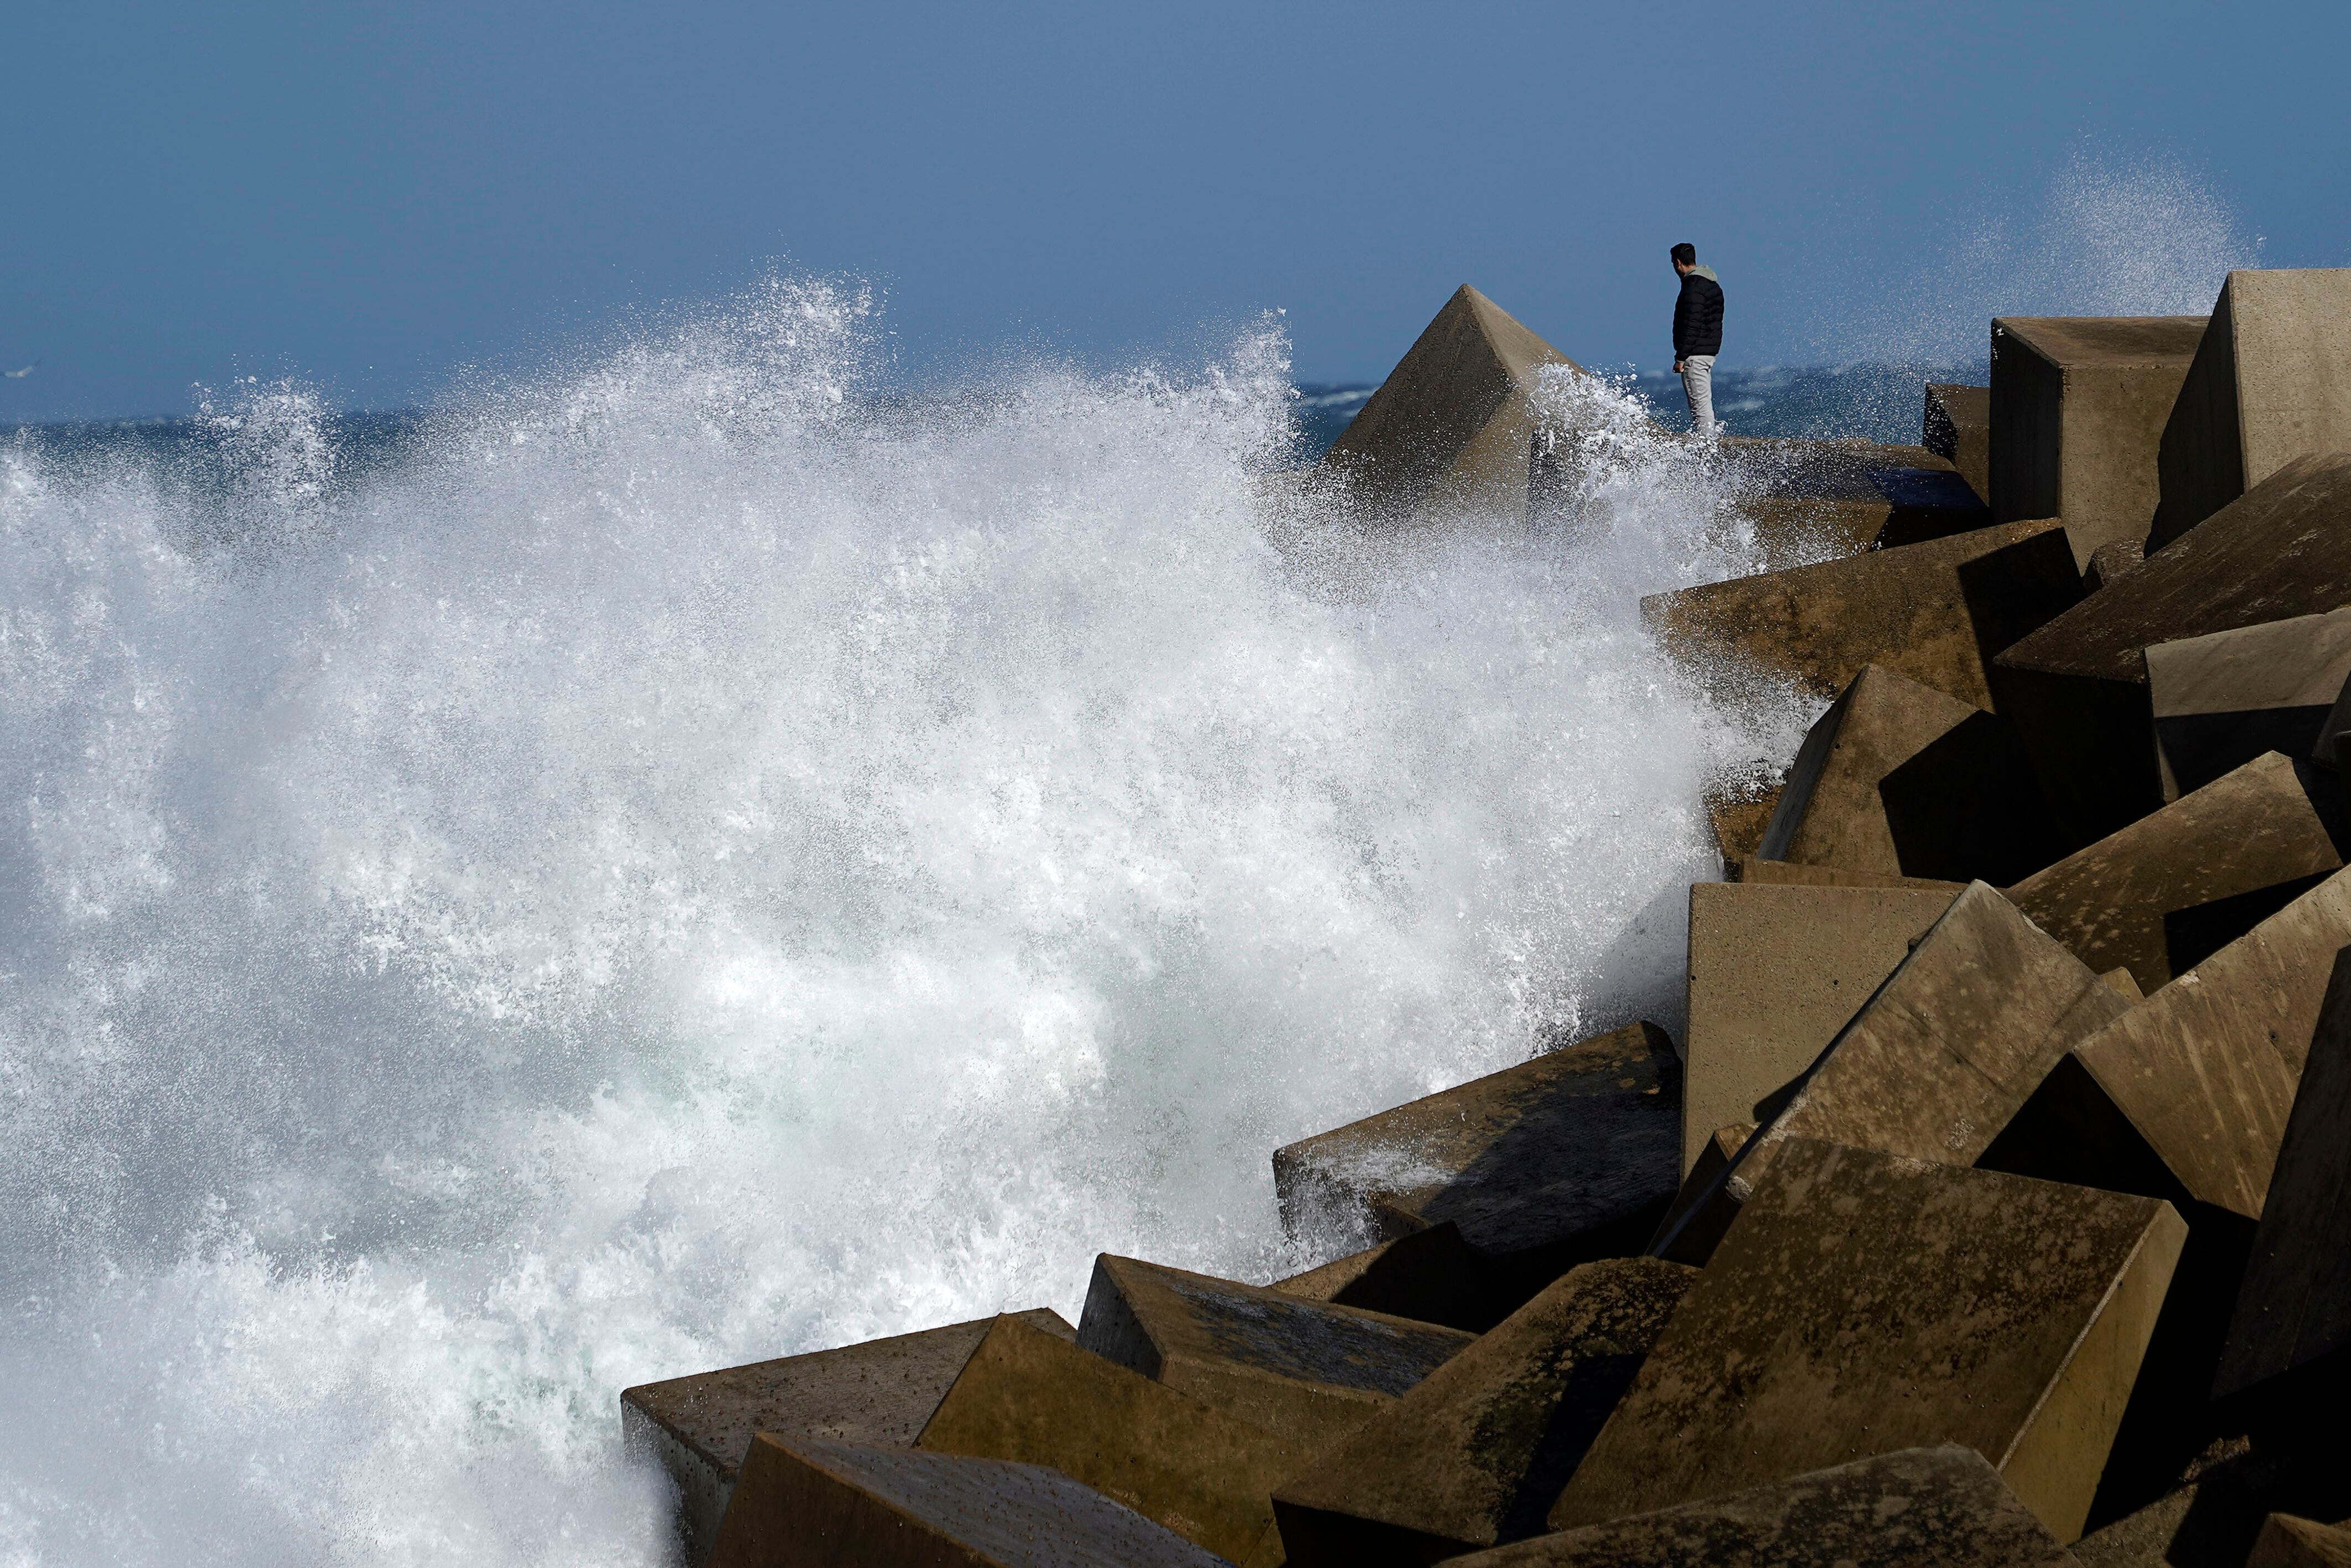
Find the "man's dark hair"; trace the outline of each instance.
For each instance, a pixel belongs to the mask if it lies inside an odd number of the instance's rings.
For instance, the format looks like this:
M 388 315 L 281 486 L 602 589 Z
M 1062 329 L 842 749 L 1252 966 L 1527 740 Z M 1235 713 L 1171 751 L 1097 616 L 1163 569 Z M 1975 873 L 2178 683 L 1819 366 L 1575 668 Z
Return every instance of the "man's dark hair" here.
M 1685 242 L 1672 246 L 1670 253 L 1671 259 L 1679 264 L 1692 266 L 1696 265 L 1697 255 L 1694 245 Z

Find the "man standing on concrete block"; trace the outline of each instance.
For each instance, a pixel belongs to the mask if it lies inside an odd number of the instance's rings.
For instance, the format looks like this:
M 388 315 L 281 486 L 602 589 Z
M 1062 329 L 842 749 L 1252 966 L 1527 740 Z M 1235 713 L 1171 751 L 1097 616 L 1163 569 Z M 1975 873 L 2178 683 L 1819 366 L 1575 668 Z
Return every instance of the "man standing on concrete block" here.
M 1713 269 L 1697 265 L 1695 246 L 1687 242 L 1674 245 L 1670 253 L 1675 270 L 1683 279 L 1673 322 L 1676 373 L 1681 376 L 1693 417 L 1693 429 L 1699 435 L 1712 435 L 1715 426 L 1710 391 L 1711 375 L 1720 344 L 1724 304 L 1722 289 Z

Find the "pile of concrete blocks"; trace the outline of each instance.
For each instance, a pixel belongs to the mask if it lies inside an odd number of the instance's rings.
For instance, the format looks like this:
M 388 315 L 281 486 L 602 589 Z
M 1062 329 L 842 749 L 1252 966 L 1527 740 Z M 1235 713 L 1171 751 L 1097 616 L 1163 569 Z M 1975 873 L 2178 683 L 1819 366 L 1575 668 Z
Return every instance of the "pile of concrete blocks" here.
M 1297 1241 L 1353 1234 L 1362 1249 L 1270 1283 L 1102 1255 L 1076 1325 L 1040 1309 L 632 1388 L 622 1397 L 629 1441 L 674 1477 L 689 1568 L 820 1564 L 1647 1565 L 2269 1565 L 2351 1561 L 2351 271 L 2231 274 L 2210 318 L 1994 320 L 1991 388 L 1928 387 L 1921 447 L 1716 441 L 1706 450 L 1758 528 L 1802 532 L 1824 559 L 1645 601 L 1647 628 L 1698 688 L 1731 694 L 1758 674 L 1810 688 L 1829 705 L 1801 746 L 1709 795 L 1728 874 L 1690 887 L 1683 1038 L 1638 1021 L 1273 1151 L 1280 1218 Z M 1546 461 L 1533 378 L 1564 356 L 1465 287 L 1327 459 L 1336 479 L 1399 527 L 1476 505 L 1540 526 Z

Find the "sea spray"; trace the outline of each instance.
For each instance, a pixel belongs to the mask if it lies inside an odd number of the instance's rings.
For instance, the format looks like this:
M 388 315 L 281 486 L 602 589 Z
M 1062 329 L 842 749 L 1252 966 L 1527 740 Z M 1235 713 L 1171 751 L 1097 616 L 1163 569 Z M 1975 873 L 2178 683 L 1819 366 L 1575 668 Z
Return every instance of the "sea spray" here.
M 662 1562 L 667 1483 L 620 1453 L 616 1395 L 627 1384 L 1029 1305 L 1076 1310 L 1098 1249 L 1265 1280 L 1344 1239 L 1280 1236 L 1267 1162 L 1277 1145 L 1644 1013 L 1677 1029 L 1683 887 L 1710 871 L 1699 783 L 1721 759 L 1792 753 L 1803 706 L 1717 714 L 1683 688 L 1636 628 L 1640 593 L 1748 569 L 1687 447 L 1629 444 L 1572 527 L 1399 537 L 1359 529 L 1285 476 L 1295 441 L 1282 340 L 1269 328 L 1206 369 L 1093 376 L 1048 365 L 922 400 L 880 391 L 873 303 L 852 288 L 786 279 L 584 364 L 480 387 L 430 416 L 405 458 L 373 470 L 320 444 L 329 423 L 296 386 L 234 388 L 214 399 L 215 476 L 21 442 L 0 465 L 0 1197 L 11 1421 L 0 1437 L 0 1563 Z

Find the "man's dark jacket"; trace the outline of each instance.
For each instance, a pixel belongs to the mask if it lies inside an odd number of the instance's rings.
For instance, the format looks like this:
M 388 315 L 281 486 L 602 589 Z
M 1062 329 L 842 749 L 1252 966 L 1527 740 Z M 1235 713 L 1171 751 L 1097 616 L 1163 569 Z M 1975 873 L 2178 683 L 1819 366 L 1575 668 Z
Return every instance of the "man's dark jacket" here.
M 1710 268 L 1699 267 L 1684 276 L 1674 315 L 1673 336 L 1676 359 L 1714 355 L 1719 352 L 1724 307 L 1723 291 Z

